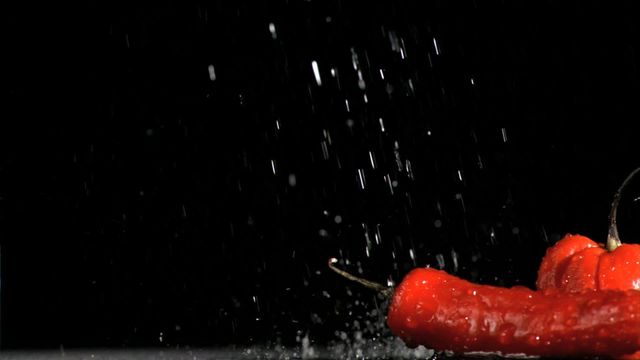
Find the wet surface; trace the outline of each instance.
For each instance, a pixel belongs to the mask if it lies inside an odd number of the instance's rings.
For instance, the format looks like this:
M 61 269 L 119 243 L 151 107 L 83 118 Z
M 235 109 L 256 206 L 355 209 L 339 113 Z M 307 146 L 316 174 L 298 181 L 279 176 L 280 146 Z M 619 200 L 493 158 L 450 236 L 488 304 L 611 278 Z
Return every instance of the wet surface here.
M 434 352 L 421 347 L 413 350 L 406 349 L 396 349 L 392 351 L 388 348 L 379 349 L 375 347 L 364 349 L 358 353 L 343 353 L 336 349 L 320 347 L 315 347 L 312 353 L 308 353 L 309 349 L 297 348 L 280 348 L 251 347 L 243 348 L 230 347 L 226 348 L 169 349 L 150 348 L 130 349 L 71 349 L 20 351 L 6 351 L 0 352 L 0 360 L 43 360 L 47 359 L 74 360 L 145 360 L 149 359 L 172 360 L 446 360 L 485 360 L 530 359 L 550 360 L 559 358 L 533 357 L 516 354 L 504 356 L 487 353 L 473 353 L 458 355 L 442 352 Z M 581 357 L 573 359 L 592 360 L 603 360 L 606 358 L 590 357 Z
M 300 360 L 304 359 L 327 360 L 361 360 L 365 359 L 372 360 L 427 360 L 446 359 L 455 360 L 476 359 L 495 360 L 507 358 L 494 355 L 477 355 L 455 356 L 441 354 L 437 355 L 400 354 L 392 356 L 382 354 L 378 356 L 371 354 L 364 356 L 344 357 L 338 354 L 330 354 L 330 351 L 326 350 L 312 356 L 302 355 L 300 351 L 282 349 L 278 350 L 250 349 L 241 350 L 235 349 L 210 349 L 188 350 L 156 349 L 124 350 L 94 349 L 84 349 L 82 350 L 48 351 L 17 351 L 0 353 L 0 359 L 7 360 L 39 360 L 49 359 L 82 360 L 86 359 L 107 360 L 140 360 L 155 359 L 178 360 Z M 515 356 L 509 359 L 523 358 Z

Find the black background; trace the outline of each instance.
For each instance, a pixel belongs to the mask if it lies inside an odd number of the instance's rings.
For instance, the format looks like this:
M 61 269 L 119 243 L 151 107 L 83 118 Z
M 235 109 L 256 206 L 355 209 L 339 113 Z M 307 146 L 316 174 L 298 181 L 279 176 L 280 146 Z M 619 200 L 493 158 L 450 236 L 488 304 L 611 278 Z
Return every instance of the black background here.
M 368 311 L 377 306 L 373 295 L 336 277 L 325 268 L 328 257 L 337 256 L 344 267 L 377 281 L 398 280 L 413 266 L 440 266 L 463 277 L 486 284 L 532 286 L 543 250 L 568 232 L 584 234 L 602 242 L 606 235 L 609 206 L 614 191 L 628 173 L 638 165 L 638 28 L 632 12 L 601 10 L 599 1 L 567 3 L 560 10 L 552 2 L 533 10 L 516 3 L 460 1 L 454 9 L 441 2 L 397 1 L 368 2 L 291 0 L 220 2 L 87 2 L 43 8 L 30 3 L 7 7 L 3 76 L 3 112 L 0 128 L 0 240 L 2 255 L 2 344 L 3 348 L 161 346 L 208 346 L 262 344 L 295 345 L 304 334 L 319 345 L 337 339 L 341 330 L 351 334 L 372 318 Z M 630 187 L 620 210 L 620 234 L 627 243 L 639 239 L 637 191 Z M 316 84 L 311 62 L 317 61 L 322 84 Z

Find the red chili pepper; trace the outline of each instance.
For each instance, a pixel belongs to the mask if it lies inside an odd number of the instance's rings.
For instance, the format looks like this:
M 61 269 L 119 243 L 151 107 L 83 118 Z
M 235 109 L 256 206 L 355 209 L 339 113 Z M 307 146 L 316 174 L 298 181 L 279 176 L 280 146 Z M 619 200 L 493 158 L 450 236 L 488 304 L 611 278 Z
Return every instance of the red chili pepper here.
M 435 269 L 423 268 L 416 269 L 408 274 L 393 294 L 391 289 L 351 275 L 335 267 L 333 258 L 328 264 L 333 270 L 348 278 L 393 297 L 386 321 L 393 334 L 400 337 L 411 347 L 421 345 L 440 350 L 449 350 L 460 353 L 481 351 L 507 354 L 520 353 L 545 356 L 611 356 L 618 357 L 640 350 L 640 292 L 632 290 L 624 291 L 615 290 L 568 293 L 556 290 L 534 291 L 524 287 L 505 288 L 486 285 L 477 285 Z
M 410 346 L 423 345 L 434 348 L 460 352 L 483 351 L 548 356 L 574 356 L 585 355 L 619 356 L 640 350 L 640 291 L 607 291 L 570 294 L 552 290 L 541 292 L 522 287 L 505 288 L 474 284 L 438 270 L 425 268 L 414 270 L 407 275 L 394 294 L 387 321 L 392 332 L 403 339 Z
M 621 290 L 634 289 L 640 289 L 640 244 L 622 244 L 619 238 L 616 221 L 617 210 L 623 189 L 636 174 L 640 172 L 639 167 L 627 177 L 615 194 L 610 213 L 610 226 L 606 246 L 599 244 L 588 238 L 580 235 L 567 235 L 552 247 L 548 249 L 541 263 L 538 274 L 537 289 L 548 289 L 553 288 L 571 292 L 582 291 L 588 289 L 617 289 Z

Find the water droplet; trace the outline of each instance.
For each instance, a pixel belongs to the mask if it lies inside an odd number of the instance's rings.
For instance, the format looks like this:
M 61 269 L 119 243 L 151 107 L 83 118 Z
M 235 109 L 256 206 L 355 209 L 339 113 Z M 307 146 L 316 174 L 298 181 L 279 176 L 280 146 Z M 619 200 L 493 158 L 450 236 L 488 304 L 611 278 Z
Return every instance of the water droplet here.
M 381 243 L 381 238 L 382 238 L 380 230 L 380 224 L 376 224 L 376 231 L 374 235 L 375 240 L 376 244 L 380 245 Z
M 394 152 L 396 164 L 399 172 L 402 172 L 403 170 L 403 166 L 400 153 L 399 150 L 399 145 L 398 141 L 395 141 L 394 144 Z
M 405 319 L 405 323 L 406 327 L 411 328 L 415 328 L 417 327 L 417 323 L 414 319 L 413 317 L 409 316 Z
M 372 169 L 376 169 L 376 162 L 375 157 L 372 151 L 369 151 L 368 154 L 369 154 L 369 158 Z
M 483 169 L 484 167 L 484 165 L 481 157 L 479 153 L 477 156 L 477 164 L 479 169 Z
M 322 85 L 319 68 L 317 61 L 313 60 L 315 61 L 312 61 L 312 68 L 317 85 L 320 86 Z
M 358 79 L 358 86 L 361 90 L 365 90 L 366 86 L 366 84 L 363 78 L 363 76 L 361 70 L 359 70 L 357 71 Z
M 385 128 L 383 120 L 384 119 L 380 117 L 379 120 L 380 128 L 382 130 L 380 131 L 384 133 L 385 132 Z
M 288 178 L 288 182 L 291 187 L 295 187 L 297 183 L 296 175 L 294 174 L 289 174 Z
M 328 146 L 326 141 L 322 141 L 321 144 L 322 151 L 323 157 L 325 160 L 329 159 L 329 153 Z
M 527 342 L 530 344 L 535 345 L 539 343 L 541 339 L 540 336 L 536 335 L 531 335 L 527 338 Z
M 365 190 L 365 177 L 364 170 L 362 169 L 358 169 L 358 176 L 359 182 L 361 189 Z
M 352 65 L 354 70 L 358 70 L 359 67 L 359 63 L 358 56 L 354 48 L 352 47 L 350 48 L 351 54 Z
M 504 326 L 500 329 L 498 337 L 498 341 L 502 344 L 508 344 L 512 343 L 515 331 L 515 326 L 511 325 L 512 326 Z
M 433 41 L 433 43 L 436 54 L 436 55 L 440 55 L 440 49 L 437 42 L 436 38 L 434 36 Z
M 277 35 L 276 28 L 274 23 L 269 23 L 268 27 L 271 34 L 272 39 L 277 39 Z
M 458 256 L 455 250 L 453 249 L 451 249 L 451 256 L 453 264 L 453 271 L 455 274 L 458 270 Z
M 414 175 L 412 169 L 412 165 L 410 161 L 411 160 L 406 160 L 405 163 L 405 167 L 408 177 L 413 180 L 414 179 Z
M 393 185 L 389 174 L 387 174 L 383 176 L 388 185 L 390 193 L 393 195 L 394 193 L 394 189 L 393 191 L 394 186 Z
M 208 67 L 208 71 L 209 77 L 211 81 L 215 81 L 217 78 L 214 66 L 215 65 L 211 64 Z

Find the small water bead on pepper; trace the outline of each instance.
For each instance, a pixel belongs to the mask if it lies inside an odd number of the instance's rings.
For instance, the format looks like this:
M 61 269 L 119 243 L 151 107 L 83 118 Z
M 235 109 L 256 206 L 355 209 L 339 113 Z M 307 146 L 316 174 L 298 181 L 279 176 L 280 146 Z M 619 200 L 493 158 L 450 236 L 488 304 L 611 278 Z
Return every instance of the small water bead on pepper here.
M 619 357 L 640 350 L 640 292 L 631 290 L 625 291 L 613 290 L 570 293 L 554 290 L 536 291 L 520 286 L 509 288 L 475 284 L 435 269 L 421 268 L 412 270 L 394 291 L 381 285 L 351 275 L 335 267 L 335 258 L 328 263 L 330 268 L 348 278 L 393 298 L 388 312 L 387 323 L 393 334 L 401 338 L 410 347 L 422 345 L 439 350 L 449 350 L 457 353 L 478 352 L 499 352 L 503 354 L 519 354 L 549 356 L 598 356 Z

